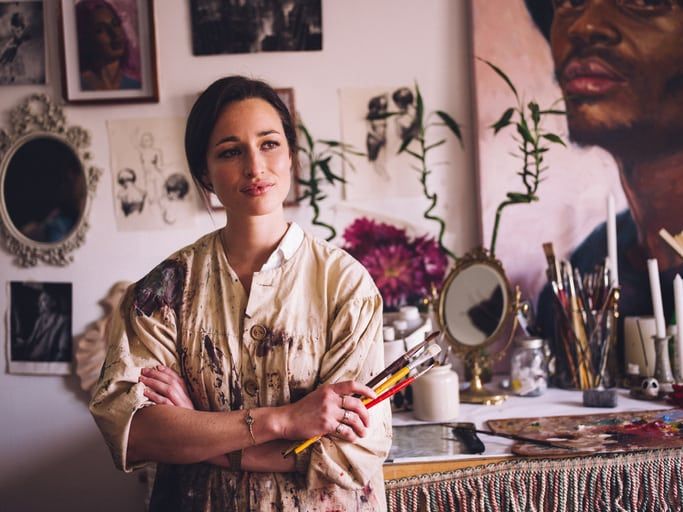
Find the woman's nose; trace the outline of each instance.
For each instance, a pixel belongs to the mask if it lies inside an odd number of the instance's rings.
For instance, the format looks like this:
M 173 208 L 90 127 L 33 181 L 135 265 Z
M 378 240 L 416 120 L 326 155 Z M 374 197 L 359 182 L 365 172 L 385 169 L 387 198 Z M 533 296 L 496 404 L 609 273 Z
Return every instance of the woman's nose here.
M 617 27 L 612 21 L 618 13 L 616 12 L 616 8 L 610 0 L 587 0 L 585 7 L 581 13 L 569 27 L 568 34 L 569 38 L 575 46 L 584 47 L 593 46 L 612 45 L 617 43 L 621 40 L 621 35 Z
M 265 164 L 262 157 L 258 151 L 251 149 L 245 152 L 244 169 L 244 175 L 249 178 L 257 176 L 263 173 Z

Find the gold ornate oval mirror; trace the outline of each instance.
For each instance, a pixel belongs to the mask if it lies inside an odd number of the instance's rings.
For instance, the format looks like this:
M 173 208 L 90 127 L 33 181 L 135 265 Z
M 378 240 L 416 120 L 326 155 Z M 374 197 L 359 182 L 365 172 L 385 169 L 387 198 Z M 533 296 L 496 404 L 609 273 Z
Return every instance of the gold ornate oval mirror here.
M 77 126 L 67 126 L 63 111 L 44 94 L 31 95 L 10 112 L 10 130 L 0 130 L 0 231 L 4 237 L 7 250 L 16 256 L 16 262 L 22 266 L 34 266 L 39 260 L 56 265 L 65 265 L 73 260 L 71 252 L 82 245 L 88 226 L 88 211 L 101 171 L 88 164 L 90 139 L 88 132 Z
M 445 337 L 456 353 L 463 357 L 466 367 L 472 377 L 469 388 L 460 394 L 461 402 L 493 404 L 502 402 L 507 397 L 503 394 L 491 393 L 481 385 L 481 365 L 485 362 L 492 363 L 502 356 L 513 335 L 516 324 L 516 317 L 515 313 L 519 306 L 519 292 L 513 295 L 501 264 L 497 259 L 491 257 L 485 250 L 480 248 L 473 251 L 458 260 L 454 269 L 449 273 L 439 296 L 438 309 L 438 319 Z M 513 325 L 512 332 L 504 348 L 495 356 L 486 356 L 486 348 L 497 340 L 506 330 L 512 319 Z

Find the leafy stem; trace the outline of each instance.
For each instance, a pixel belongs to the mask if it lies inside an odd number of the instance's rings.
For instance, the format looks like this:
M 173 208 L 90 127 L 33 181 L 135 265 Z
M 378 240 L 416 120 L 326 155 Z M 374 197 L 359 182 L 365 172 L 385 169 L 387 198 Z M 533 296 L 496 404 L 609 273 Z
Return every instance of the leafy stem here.
M 326 229 L 329 233 L 325 240 L 330 241 L 335 238 L 337 234 L 334 227 L 320 219 L 320 207 L 319 203 L 328 196 L 322 192 L 321 185 L 325 182 L 333 186 L 337 183 L 346 183 L 344 178 L 333 172 L 331 166 L 332 160 L 340 160 L 356 170 L 347 155 L 363 155 L 362 153 L 355 151 L 351 145 L 333 140 L 314 139 L 301 121 L 298 126 L 300 132 L 304 135 L 305 145 L 299 145 L 298 150 L 305 158 L 308 175 L 304 178 L 298 178 L 298 183 L 303 186 L 304 190 L 303 194 L 297 198 L 297 202 L 307 200 L 308 205 L 312 208 L 314 213 L 312 223 Z
M 462 145 L 462 137 L 460 128 L 457 122 L 445 112 L 438 110 L 430 113 L 425 117 L 424 103 L 419 87 L 416 82 L 415 86 L 416 98 L 416 107 L 415 118 L 418 124 L 415 134 L 409 137 L 405 138 L 399 149 L 398 153 L 406 153 L 418 161 L 419 165 L 412 167 L 420 173 L 420 181 L 425 198 L 429 201 L 429 207 L 422 213 L 425 219 L 436 222 L 439 228 L 437 240 L 440 250 L 457 262 L 457 256 L 444 245 L 443 240 L 446 228 L 444 220 L 434 213 L 438 199 L 436 192 L 430 192 L 428 185 L 428 177 L 432 172 L 428 165 L 428 155 L 430 151 L 446 143 L 446 138 L 431 143 L 427 143 L 427 133 L 430 128 L 436 126 L 447 126 Z M 415 139 L 419 144 L 419 150 L 407 149 Z M 438 116 L 439 122 L 428 122 L 433 115 Z
M 521 178 L 523 190 L 508 192 L 505 199 L 497 206 L 489 253 L 495 257 L 495 249 L 502 212 L 507 206 L 524 203 L 528 204 L 539 200 L 537 193 L 540 184 L 543 180 L 543 174 L 547 169 L 543 162 L 545 153 L 549 150 L 551 144 L 557 144 L 567 147 L 559 135 L 543 130 L 542 121 L 549 115 L 562 115 L 564 111 L 554 109 L 555 103 L 548 109 L 541 109 L 536 101 L 532 100 L 527 103 L 521 97 L 509 77 L 498 67 L 486 60 L 480 59 L 503 79 L 515 96 L 516 105 L 505 110 L 499 120 L 490 127 L 494 130 L 494 135 L 510 125 L 515 126 L 515 134 L 513 138 L 517 144 L 516 152 L 512 155 L 521 160 L 521 168 L 517 173 Z

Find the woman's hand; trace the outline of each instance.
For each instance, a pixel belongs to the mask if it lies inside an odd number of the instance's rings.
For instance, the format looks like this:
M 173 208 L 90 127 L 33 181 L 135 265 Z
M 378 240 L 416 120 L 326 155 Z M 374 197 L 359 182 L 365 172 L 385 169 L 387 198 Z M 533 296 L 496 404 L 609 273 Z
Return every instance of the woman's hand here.
M 322 386 L 295 403 L 283 406 L 283 425 L 282 430 L 284 439 L 300 440 L 307 439 L 314 436 L 331 434 L 350 442 L 356 441 L 358 437 L 364 437 L 367 433 L 367 428 L 369 424 L 369 413 L 361 399 L 357 398 L 351 395 L 359 395 L 373 399 L 376 395 L 372 389 L 355 381 L 345 381 L 338 383 Z
M 159 365 L 152 368 L 142 368 L 139 381 L 145 385 L 144 395 L 150 400 L 157 404 L 172 405 L 194 410 L 194 405 L 189 395 L 184 379 L 177 373 L 171 369 L 163 365 Z

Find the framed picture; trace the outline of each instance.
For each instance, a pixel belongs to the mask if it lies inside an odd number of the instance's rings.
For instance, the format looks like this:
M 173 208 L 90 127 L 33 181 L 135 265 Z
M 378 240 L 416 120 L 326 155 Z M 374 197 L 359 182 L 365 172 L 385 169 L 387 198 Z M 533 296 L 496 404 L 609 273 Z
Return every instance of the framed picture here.
M 8 341 L 9 369 L 10 373 L 42 374 L 56 374 L 63 375 L 71 373 L 72 349 L 72 283 L 37 282 L 12 282 L 8 283 L 10 301 L 8 326 L 9 330 Z
M 190 0 L 190 7 L 192 26 L 193 55 L 205 55 L 239 53 L 287 51 L 316 51 L 322 49 L 322 21 L 321 0 L 254 1 L 196 0 Z
M 295 126 L 297 121 L 294 98 L 294 92 L 292 88 L 276 88 L 275 90 L 288 108 Z M 299 173 L 293 168 L 292 173 L 290 190 L 283 204 L 285 207 L 297 205 L 297 199 L 299 196 Z M 213 210 L 224 210 L 223 206 L 218 199 L 215 194 L 207 192 L 202 189 L 205 197 L 205 201 L 209 208 Z
M 60 0 L 60 31 L 62 78 L 64 97 L 68 102 L 78 104 L 149 102 L 157 102 L 159 98 L 158 87 L 153 5 L 153 0 Z
M 0 5 L 0 85 L 14 85 L 45 84 L 46 80 L 45 65 L 45 47 L 43 1 L 13 1 L 1 0 Z

